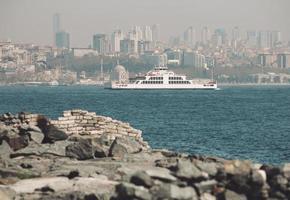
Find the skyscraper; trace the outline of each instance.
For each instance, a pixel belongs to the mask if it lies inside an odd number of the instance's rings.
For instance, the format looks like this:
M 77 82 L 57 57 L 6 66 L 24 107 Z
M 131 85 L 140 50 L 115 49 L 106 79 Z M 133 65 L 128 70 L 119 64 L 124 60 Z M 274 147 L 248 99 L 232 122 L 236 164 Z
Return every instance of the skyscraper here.
M 144 36 L 143 37 L 143 32 L 140 26 L 134 26 L 132 32 L 133 33 L 135 38 L 133 39 L 136 40 L 138 41 L 143 40 Z
M 150 41 L 151 43 L 152 39 L 152 31 L 150 26 L 145 26 L 143 30 L 143 40 L 146 41 Z
M 259 31 L 258 36 L 258 47 L 261 48 L 270 48 L 271 46 L 271 32 L 269 31 Z
M 237 26 L 233 28 L 232 33 L 232 40 L 235 41 L 239 41 L 241 39 L 240 35 L 240 31 L 239 26 L 238 28 Z
M 120 52 L 120 41 L 124 39 L 124 38 L 123 34 L 121 30 L 117 30 L 113 32 L 112 35 L 111 39 L 112 45 L 112 52 Z
M 57 46 L 56 39 L 56 33 L 60 32 L 60 15 L 61 14 L 57 13 L 53 15 L 53 28 L 52 26 L 53 30 L 53 41 L 55 46 Z
M 258 38 L 257 31 L 247 31 L 247 46 L 251 48 L 256 48 L 257 46 Z
M 60 31 L 61 27 L 60 22 L 60 15 L 61 14 L 57 13 L 53 15 L 53 32 L 54 34 Z
M 120 49 L 121 53 L 127 54 L 131 54 L 135 53 L 135 48 L 136 42 L 133 40 L 128 39 L 124 39 L 120 41 Z
M 203 27 L 201 34 L 201 40 L 202 44 L 206 45 L 211 39 L 210 31 L 208 27 Z
M 194 46 L 196 41 L 195 38 L 195 31 L 192 26 L 188 28 L 187 28 L 184 33 L 184 40 L 185 44 L 191 47 L 193 47 Z
M 154 24 L 154 26 L 153 24 L 151 28 L 152 30 L 152 38 L 153 42 L 156 42 L 160 40 L 160 25 L 158 24 Z
M 55 38 L 56 46 L 59 48 L 70 48 L 70 37 L 69 33 L 68 33 L 64 31 L 60 31 L 56 33 L 55 34 Z
M 107 35 L 103 34 L 95 34 L 93 37 L 93 48 L 98 51 L 99 54 L 106 54 L 108 52 L 109 48 L 109 44 L 108 40 Z

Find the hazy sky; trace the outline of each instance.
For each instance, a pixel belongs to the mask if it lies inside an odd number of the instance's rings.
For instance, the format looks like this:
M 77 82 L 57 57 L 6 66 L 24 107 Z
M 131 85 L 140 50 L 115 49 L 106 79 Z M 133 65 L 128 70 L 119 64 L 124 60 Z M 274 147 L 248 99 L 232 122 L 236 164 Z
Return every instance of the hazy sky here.
M 57 12 L 61 14 L 61 27 L 71 34 L 71 47 L 87 47 L 91 42 L 93 33 L 108 33 L 117 28 L 121 28 L 126 30 L 133 25 L 150 25 L 156 23 L 160 24 L 161 30 L 161 37 L 167 39 L 169 36 L 181 34 L 188 26 L 193 26 L 198 30 L 203 26 L 208 26 L 212 28 L 223 27 L 230 30 L 233 26 L 239 26 L 241 30 L 256 29 L 273 29 L 281 31 L 283 39 L 290 40 L 290 0 L 103 0 L 0 0 L 0 40 L 9 38 L 17 42 L 31 42 L 39 44 L 52 44 L 53 39 L 52 28 L 52 20 L 53 14 Z

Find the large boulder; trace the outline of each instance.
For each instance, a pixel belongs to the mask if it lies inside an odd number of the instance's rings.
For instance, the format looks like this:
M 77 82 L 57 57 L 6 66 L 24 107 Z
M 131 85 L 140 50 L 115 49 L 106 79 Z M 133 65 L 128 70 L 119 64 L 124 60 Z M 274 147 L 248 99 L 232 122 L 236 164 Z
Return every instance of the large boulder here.
M 125 183 L 121 183 L 118 185 L 116 187 L 117 196 L 116 199 L 121 200 L 130 199 L 147 200 L 151 200 L 152 198 L 152 197 L 147 189 L 142 186 L 138 186 L 128 183 L 123 182 Z
M 68 138 L 68 135 L 64 132 L 60 130 L 55 126 L 51 124 L 47 118 L 43 116 L 39 116 L 37 119 L 37 125 L 41 130 L 44 134 L 44 135 L 43 143 L 52 143 L 56 141 L 65 140 Z
M 0 199 L 3 200 L 11 200 L 16 198 L 16 192 L 13 190 L 9 188 L 1 187 L 0 188 Z
M 191 161 L 187 160 L 179 160 L 175 170 L 175 174 L 178 178 L 186 180 L 202 180 L 207 178 L 208 176 L 208 174 L 204 172 L 203 172 L 194 165 Z
M 162 185 L 157 185 L 152 187 L 150 190 L 150 191 L 153 195 L 154 198 L 152 199 L 169 199 L 188 200 L 198 200 L 198 197 L 196 191 L 191 187 L 180 187 L 176 185 L 172 184 L 160 184 Z
M 81 137 L 78 141 L 71 144 L 66 147 L 66 156 L 80 160 L 85 160 L 94 158 L 94 155 L 92 145 L 90 140 L 86 139 L 81 139 Z
M 143 186 L 147 188 L 149 188 L 153 186 L 153 181 L 150 176 L 146 173 L 142 171 L 139 171 L 132 175 L 131 180 L 130 178 L 130 182 L 138 186 Z
M 4 140 L 1 142 L 0 143 L 0 159 L 2 160 L 6 160 L 10 159 L 10 155 L 13 151 L 10 147 L 8 143 Z
M 130 137 L 117 137 L 112 144 L 109 151 L 109 156 L 116 157 L 124 157 L 124 155 L 128 154 L 137 153 L 141 151 L 142 151 L 142 147 L 140 145 L 137 141 Z

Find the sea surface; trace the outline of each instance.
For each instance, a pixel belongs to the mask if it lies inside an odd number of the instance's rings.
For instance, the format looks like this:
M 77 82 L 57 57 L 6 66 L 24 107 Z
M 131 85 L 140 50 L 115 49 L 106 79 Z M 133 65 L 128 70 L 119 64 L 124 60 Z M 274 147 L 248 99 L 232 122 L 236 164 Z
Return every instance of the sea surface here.
M 134 127 L 143 131 L 143 137 L 154 148 L 164 148 L 189 153 L 216 156 L 234 159 L 249 159 L 255 162 L 278 164 L 290 161 L 290 86 L 232 87 L 226 87 L 216 91 L 176 91 L 169 91 L 165 90 L 159 91 L 150 90 L 146 91 L 121 91 L 107 90 L 91 86 L 44 87 L 26 86 L 0 86 L 0 113 L 26 111 L 44 114 L 52 118 L 56 118 L 61 115 L 63 110 L 78 108 L 96 112 L 98 114 L 129 122 Z

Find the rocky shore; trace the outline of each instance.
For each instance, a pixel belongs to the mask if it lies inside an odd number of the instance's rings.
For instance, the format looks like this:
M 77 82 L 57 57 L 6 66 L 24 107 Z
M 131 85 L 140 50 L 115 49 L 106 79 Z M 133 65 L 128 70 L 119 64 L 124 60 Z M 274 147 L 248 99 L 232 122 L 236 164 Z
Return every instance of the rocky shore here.
M 19 199 L 64 199 L 73 200 L 80 199 L 91 200 L 100 199 L 125 200 L 134 199 L 145 200 L 172 199 L 195 200 L 240 200 L 253 199 L 257 200 L 268 199 L 290 199 L 290 164 L 285 164 L 281 166 L 275 166 L 256 164 L 249 161 L 233 160 L 225 160 L 220 158 L 182 154 L 165 150 L 151 149 L 142 137 L 142 132 L 123 122 L 82 110 L 63 111 L 63 116 L 55 120 L 51 120 L 41 114 L 19 113 L 15 115 L 7 113 L 0 116 L 0 200 Z

